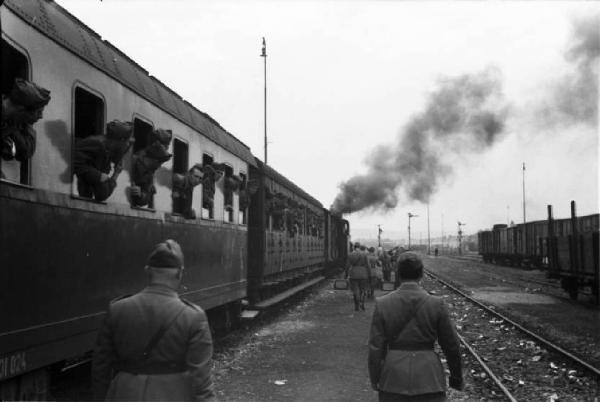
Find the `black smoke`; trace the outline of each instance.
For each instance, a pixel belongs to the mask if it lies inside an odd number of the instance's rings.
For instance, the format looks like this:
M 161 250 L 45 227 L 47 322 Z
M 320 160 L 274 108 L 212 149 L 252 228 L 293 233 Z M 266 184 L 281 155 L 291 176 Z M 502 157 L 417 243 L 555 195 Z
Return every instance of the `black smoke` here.
M 436 191 L 441 181 L 452 173 L 451 161 L 458 156 L 482 150 L 492 145 L 496 141 L 503 130 L 507 113 L 507 108 L 503 98 L 501 81 L 498 70 L 490 68 L 480 73 L 439 79 L 435 90 L 430 93 L 423 111 L 413 116 L 400 134 L 395 145 L 376 147 L 366 160 L 367 173 L 353 177 L 340 184 L 340 192 L 336 197 L 331 208 L 338 213 L 350 213 L 367 208 L 382 210 L 389 210 L 395 208 L 401 194 L 413 201 L 427 202 Z
M 570 63 L 572 70 L 550 85 L 551 92 L 546 98 L 536 117 L 543 126 L 550 126 L 580 124 L 587 124 L 597 128 L 598 122 L 598 71 L 600 55 L 600 14 L 583 17 L 573 20 L 572 30 L 567 48 L 564 57 Z

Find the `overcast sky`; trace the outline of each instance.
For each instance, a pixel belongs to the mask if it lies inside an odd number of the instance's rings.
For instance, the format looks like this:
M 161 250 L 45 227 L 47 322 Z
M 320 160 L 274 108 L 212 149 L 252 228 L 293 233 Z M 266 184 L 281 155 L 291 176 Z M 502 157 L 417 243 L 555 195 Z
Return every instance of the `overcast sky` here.
M 526 163 L 525 182 L 527 220 L 546 219 L 546 204 L 553 204 L 556 218 L 569 217 L 569 201 L 576 200 L 579 214 L 598 213 L 598 19 L 600 4 L 593 2 L 445 2 L 343 1 L 239 1 L 57 0 L 64 7 L 188 101 L 210 115 L 263 159 L 263 105 L 264 65 L 260 55 L 263 35 L 267 42 L 267 91 L 268 163 L 328 207 L 334 203 L 347 214 L 355 238 L 376 233 L 377 224 L 381 224 L 385 235 L 405 238 L 409 212 L 420 215 L 411 222 L 415 237 L 427 238 L 427 201 L 429 201 L 431 236 L 456 232 L 458 220 L 467 224 L 463 229 L 470 234 L 499 223 L 523 221 L 522 163 Z

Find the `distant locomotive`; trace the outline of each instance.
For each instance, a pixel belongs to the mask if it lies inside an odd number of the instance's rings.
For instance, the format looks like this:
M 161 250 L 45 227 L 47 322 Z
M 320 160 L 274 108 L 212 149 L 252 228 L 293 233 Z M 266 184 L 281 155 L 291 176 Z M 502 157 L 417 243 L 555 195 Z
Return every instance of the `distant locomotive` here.
M 199 111 L 54 2 L 47 0 L 7 0 L 1 5 L 2 49 L 2 93 L 7 93 L 16 77 L 26 78 L 51 90 L 52 100 L 44 112 L 44 118 L 35 125 L 37 150 L 29 162 L 2 161 L 1 167 L 7 178 L 0 181 L 0 399 L 47 399 L 38 391 L 48 389 L 48 368 L 80 361 L 91 350 L 108 302 L 116 296 L 136 292 L 144 286 L 143 266 L 148 253 L 155 244 L 169 237 L 179 241 L 185 252 L 185 271 L 183 296 L 206 309 L 213 328 L 227 330 L 237 324 L 243 300 L 259 308 L 318 281 L 330 270 L 342 266 L 348 253 L 349 222 L 330 213 L 315 199 L 251 154 L 250 149 L 204 113 Z M 156 191 L 148 208 L 131 206 L 129 188 L 131 184 L 131 151 L 124 157 L 124 170 L 108 202 L 97 202 L 77 195 L 72 168 L 74 142 L 91 134 L 103 134 L 106 123 L 114 119 L 134 122 L 135 149 L 143 146 L 154 127 L 173 130 L 172 157 L 155 174 Z M 172 199 L 171 174 L 186 172 L 194 163 L 221 165 L 224 177 L 216 183 L 212 203 L 205 203 L 202 185 L 194 189 L 194 207 L 199 213 L 196 219 L 185 219 Z M 229 185 L 233 176 L 241 183 L 238 187 Z
M 523 267 L 533 267 L 547 270 L 548 277 L 560 279 L 563 287 L 574 300 L 582 288 L 590 287 L 598 305 L 599 302 L 600 279 L 599 262 L 599 240 L 600 214 L 595 214 L 577 217 L 575 210 L 575 203 L 571 202 L 571 218 L 561 219 L 554 219 L 552 215 L 552 207 L 548 205 L 548 220 L 531 222 L 508 227 L 504 224 L 494 225 L 493 230 L 479 232 L 479 251 L 484 261 Z

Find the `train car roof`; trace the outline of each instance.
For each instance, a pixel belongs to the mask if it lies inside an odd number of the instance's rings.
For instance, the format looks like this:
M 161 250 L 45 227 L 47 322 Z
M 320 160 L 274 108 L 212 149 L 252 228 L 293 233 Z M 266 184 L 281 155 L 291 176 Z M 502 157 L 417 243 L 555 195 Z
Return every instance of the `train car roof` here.
M 284 176 L 271 167 L 265 164 L 257 158 L 255 158 L 256 164 L 263 173 L 270 178 L 288 188 L 292 191 L 313 203 L 318 205 L 321 209 L 324 206 L 317 200 L 292 182 Z
M 3 3 L 27 23 L 60 45 L 116 80 L 150 102 L 205 136 L 251 165 L 255 165 L 255 161 L 249 147 L 223 128 L 220 124 L 207 114 L 199 110 L 165 85 L 111 44 L 62 7 L 51 0 L 8 0 Z

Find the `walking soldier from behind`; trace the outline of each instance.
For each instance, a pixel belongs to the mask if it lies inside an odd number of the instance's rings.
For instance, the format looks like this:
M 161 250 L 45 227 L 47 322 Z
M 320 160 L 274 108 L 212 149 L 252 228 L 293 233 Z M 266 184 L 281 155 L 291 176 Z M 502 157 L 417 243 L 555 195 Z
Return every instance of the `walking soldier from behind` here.
M 401 285 L 397 290 L 377 299 L 370 331 L 368 365 L 372 387 L 379 392 L 379 401 L 444 401 L 446 388 L 445 372 L 438 356 L 434 351 L 434 344 L 437 340 L 446 357 L 450 372 L 450 387 L 462 390 L 463 381 L 458 336 L 442 299 L 429 295 L 418 283 L 423 275 L 423 263 L 415 253 L 405 253 L 399 257 L 397 272 L 401 275 Z
M 133 143 L 132 133 L 133 125 L 129 122 L 115 120 L 107 124 L 106 136 L 94 135 L 77 140 L 75 146 L 74 169 L 77 179 L 78 194 L 83 197 L 93 198 L 97 201 L 103 201 L 110 197 L 116 186 L 117 179 L 122 170 L 121 160 Z M 113 172 L 109 177 L 111 163 Z
M 0 149 L 2 159 L 7 160 L 15 159 L 20 162 L 28 160 L 34 153 L 36 144 L 35 131 L 31 126 L 43 117 L 43 110 L 50 100 L 50 92 L 34 83 L 20 78 L 16 78 L 12 90 L 8 95 L 2 94 L 1 135 L 1 144 Z
M 177 293 L 184 272 L 183 254 L 179 245 L 172 239 L 157 245 L 150 255 L 145 269 L 148 275 L 149 285 L 140 292 L 132 296 L 117 299 L 110 304 L 104 324 L 99 333 L 92 368 L 93 391 L 96 399 L 138 401 L 214 401 L 214 395 L 211 375 L 212 339 L 206 316 L 201 308 L 179 297 Z
M 369 288 L 370 278 L 370 272 L 368 265 L 365 247 L 360 245 L 361 244 L 355 242 L 354 249 L 348 257 L 346 276 L 349 280 L 351 290 L 353 295 L 354 307 L 355 311 L 359 311 L 359 308 L 365 310 L 364 304 L 366 294 Z

